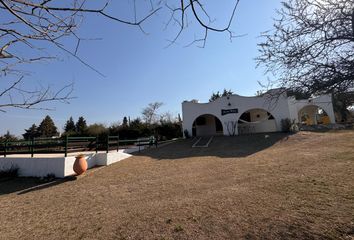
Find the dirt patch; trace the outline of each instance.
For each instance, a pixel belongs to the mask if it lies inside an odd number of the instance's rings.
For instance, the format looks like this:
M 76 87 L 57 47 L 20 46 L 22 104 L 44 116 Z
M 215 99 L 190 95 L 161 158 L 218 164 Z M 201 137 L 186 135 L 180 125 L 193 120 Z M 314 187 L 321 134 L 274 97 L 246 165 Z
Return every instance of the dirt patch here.
M 317 133 L 303 132 L 290 136 L 282 134 L 247 136 L 228 138 L 223 137 L 215 138 L 209 147 L 200 149 L 192 148 L 192 141 L 183 141 L 171 144 L 161 148 L 147 150 L 133 157 L 99 170 L 73 181 L 64 181 L 60 184 L 22 194 L 14 193 L 0 195 L 0 239 L 349 239 L 353 235 L 354 221 L 354 131 L 340 131 L 336 132 Z M 7 186 L 11 187 L 11 181 L 7 181 Z

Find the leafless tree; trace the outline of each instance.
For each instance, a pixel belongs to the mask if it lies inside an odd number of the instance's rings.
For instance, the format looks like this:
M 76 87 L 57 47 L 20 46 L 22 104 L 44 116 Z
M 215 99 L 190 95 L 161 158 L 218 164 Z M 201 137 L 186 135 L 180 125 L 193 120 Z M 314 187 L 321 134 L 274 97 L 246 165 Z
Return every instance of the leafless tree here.
M 276 79 L 274 83 L 286 90 L 290 88 L 292 91 L 313 94 L 344 92 L 354 88 L 354 1 L 342 0 L 289 0 L 283 2 L 283 6 L 278 12 L 278 18 L 275 22 L 273 30 L 266 32 L 262 34 L 263 42 L 259 45 L 260 51 L 260 55 L 257 59 L 258 64 L 265 67 L 267 72 L 275 75 Z
M 157 114 L 158 109 L 164 104 L 161 102 L 156 102 L 148 104 L 148 106 L 143 109 L 142 112 L 143 118 L 146 124 L 150 125 L 156 123 L 158 120 L 158 112 Z
M 173 123 L 178 122 L 177 117 L 172 113 L 168 111 L 165 112 L 160 114 L 159 119 L 159 121 L 161 124 L 166 123 Z
M 62 101 L 66 102 L 72 98 L 72 84 L 55 91 L 47 87 L 42 88 L 37 86 L 34 90 L 23 87 L 23 82 L 26 78 L 28 73 L 24 70 L 23 66 L 37 62 L 50 60 L 57 58 L 51 55 L 51 49 L 55 48 L 69 55 L 99 74 L 104 75 L 79 56 L 78 52 L 80 45 L 85 39 L 78 34 L 78 30 L 82 21 L 87 17 L 101 16 L 107 20 L 139 28 L 145 34 L 143 25 L 158 12 L 164 9 L 170 12 L 171 17 L 165 26 L 178 24 L 178 32 L 169 43 L 174 44 L 188 25 L 187 18 L 196 22 L 204 31 L 204 35 L 199 39 L 195 39 L 192 43 L 202 42 L 204 47 L 209 32 L 227 32 L 232 39 L 233 35 L 230 29 L 238 4 L 240 0 L 234 0 L 235 4 L 230 14 L 226 26 L 218 28 L 213 24 L 202 0 L 151 0 L 137 3 L 135 0 L 131 0 L 134 10 L 133 16 L 129 19 L 120 17 L 121 11 L 111 8 L 111 1 L 67 0 L 69 1 L 49 0 L 0 0 L 0 71 L 1 87 L 5 86 L 0 92 L 0 111 L 4 111 L 7 107 L 30 108 L 36 108 L 40 103 L 52 101 Z M 138 16 L 137 11 L 138 6 L 146 10 L 142 16 Z M 205 21 L 205 16 L 210 21 Z

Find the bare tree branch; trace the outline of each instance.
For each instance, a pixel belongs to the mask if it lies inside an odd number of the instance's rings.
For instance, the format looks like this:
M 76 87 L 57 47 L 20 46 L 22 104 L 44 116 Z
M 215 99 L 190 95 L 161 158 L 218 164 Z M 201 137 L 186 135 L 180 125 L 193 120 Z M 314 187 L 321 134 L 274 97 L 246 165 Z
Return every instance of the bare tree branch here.
M 144 23 L 164 8 L 171 13 L 171 17 L 166 25 L 167 28 L 171 23 L 177 24 L 178 32 L 170 42 L 169 46 L 175 43 L 181 36 L 183 32 L 188 26 L 188 18 L 202 28 L 204 35 L 199 39 L 194 40 L 192 44 L 200 42 L 205 46 L 209 32 L 227 32 L 231 40 L 234 36 L 231 30 L 231 25 L 240 0 L 235 0 L 234 6 L 225 26 L 220 28 L 213 26 L 213 21 L 201 0 L 159 0 L 138 1 L 134 0 L 131 2 L 134 12 L 131 19 L 119 16 L 123 12 L 118 9 L 114 9 L 112 2 L 108 0 L 101 1 L 72 0 L 68 1 L 36 0 L 0 0 L 0 13 L 2 20 L 0 20 L 0 77 L 12 81 L 7 87 L 0 86 L 0 109 L 11 107 L 27 109 L 37 107 L 42 103 L 53 101 L 65 102 L 71 98 L 69 87 L 65 86 L 56 93 L 51 93 L 50 87 L 35 91 L 18 87 L 30 74 L 25 66 L 45 60 L 55 59 L 51 52 L 58 50 L 68 55 L 103 77 L 105 75 L 80 56 L 80 48 L 83 42 L 89 39 L 81 37 L 78 30 L 85 17 L 98 17 L 121 24 L 137 27 L 142 33 L 147 34 L 144 28 Z M 174 1 L 178 7 L 172 7 Z M 24 47 L 28 51 L 21 51 Z M 66 90 L 69 95 L 65 94 Z
M 263 42 L 259 45 L 260 55 L 257 59 L 258 65 L 265 67 L 266 71 L 275 75 L 277 79 L 275 82 L 278 86 L 292 89 L 296 91 L 300 90 L 311 94 L 332 93 L 351 91 L 354 87 L 354 50 L 353 17 L 354 2 L 343 0 L 289 0 L 283 3 L 283 7 L 277 11 L 279 16 L 274 25 L 274 30 L 266 32 L 262 34 Z
M 180 37 L 182 33 L 186 28 L 186 23 L 185 19 L 190 15 L 195 19 L 198 25 L 202 28 L 204 33 L 203 37 L 196 39 L 190 43 L 184 46 L 188 47 L 199 42 L 203 43 L 200 47 L 204 48 L 205 46 L 209 31 L 212 32 L 220 32 L 218 33 L 227 32 L 231 40 L 236 37 L 233 33 L 230 28 L 235 16 L 236 11 L 238 7 L 240 0 L 235 0 L 235 2 L 231 14 L 225 27 L 215 27 L 211 24 L 213 23 L 209 14 L 204 7 L 200 0 L 180 0 L 179 7 L 173 7 L 166 5 L 171 12 L 171 16 L 165 27 L 166 28 L 171 24 L 172 20 L 179 26 L 179 30 L 173 39 L 169 40 L 169 44 L 165 47 L 169 47 L 174 44 Z M 203 21 L 201 15 L 205 16 L 208 20 L 207 23 Z M 181 14 L 177 17 L 174 15 L 179 12 Z

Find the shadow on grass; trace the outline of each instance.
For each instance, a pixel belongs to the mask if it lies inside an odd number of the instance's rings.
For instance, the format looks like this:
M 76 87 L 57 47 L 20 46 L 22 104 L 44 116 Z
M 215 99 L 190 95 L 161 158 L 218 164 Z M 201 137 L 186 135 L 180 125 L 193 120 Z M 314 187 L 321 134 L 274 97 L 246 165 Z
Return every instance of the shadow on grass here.
M 161 147 L 157 149 L 153 148 L 145 150 L 139 153 L 133 153 L 133 155 L 140 156 L 148 156 L 152 158 L 160 160 L 179 159 L 191 157 L 214 156 L 222 158 L 245 157 L 251 155 L 268 148 L 279 142 L 286 141 L 290 134 L 288 133 L 263 133 L 259 134 L 236 136 L 222 136 L 214 137 L 208 148 L 194 148 L 191 146 L 195 143 L 196 139 L 191 139 L 183 140 Z
M 14 178 L 0 179 L 0 196 L 3 195 L 13 193 L 17 193 L 17 195 L 20 195 L 35 191 L 41 190 L 47 188 L 64 183 L 64 182 L 76 180 L 76 176 L 70 176 L 72 177 L 67 177 L 63 179 L 55 179 L 51 181 L 47 182 L 43 181 L 38 178 L 26 177 L 18 177 Z

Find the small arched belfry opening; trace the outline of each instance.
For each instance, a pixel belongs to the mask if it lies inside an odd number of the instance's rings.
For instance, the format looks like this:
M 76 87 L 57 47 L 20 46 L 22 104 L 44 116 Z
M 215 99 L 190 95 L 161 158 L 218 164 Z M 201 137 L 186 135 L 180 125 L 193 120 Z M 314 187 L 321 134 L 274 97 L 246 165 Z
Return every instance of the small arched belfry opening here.
M 192 131 L 192 135 L 195 136 L 208 136 L 223 135 L 223 127 L 221 121 L 215 116 L 211 114 L 205 114 L 196 118 L 194 122 L 193 121 Z
M 331 123 L 330 119 L 327 113 L 321 107 L 314 105 L 308 105 L 299 110 L 298 114 L 299 122 L 304 125 L 312 125 L 323 124 L 327 124 Z
M 242 114 L 241 115 L 238 121 L 238 131 L 239 135 L 245 134 L 249 134 L 267 132 L 277 132 L 276 121 L 274 117 L 271 113 L 263 109 L 257 109 L 259 108 L 256 109 L 251 109 L 246 111 Z

